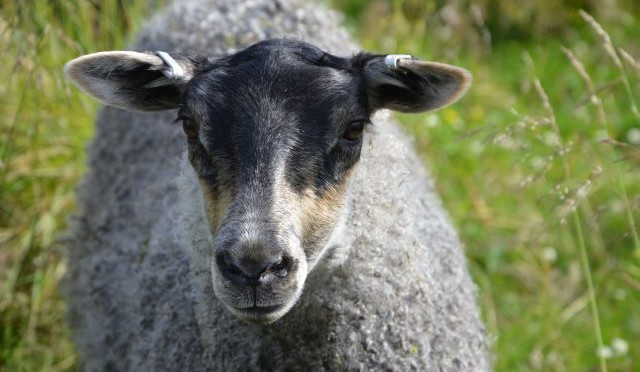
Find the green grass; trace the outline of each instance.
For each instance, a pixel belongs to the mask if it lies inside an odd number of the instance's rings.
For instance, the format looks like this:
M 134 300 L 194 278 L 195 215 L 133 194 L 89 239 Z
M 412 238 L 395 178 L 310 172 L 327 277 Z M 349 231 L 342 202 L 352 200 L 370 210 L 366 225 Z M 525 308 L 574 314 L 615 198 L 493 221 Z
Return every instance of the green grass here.
M 64 79 L 61 68 L 67 60 L 88 52 L 119 47 L 124 44 L 125 37 L 145 15 L 145 6 L 130 4 L 124 18 L 120 1 L 94 2 L 75 0 L 60 2 L 32 1 L 4 2 L 0 4 L 0 47 L 3 57 L 0 69 L 0 212 L 0 371 L 69 370 L 76 364 L 76 357 L 64 321 L 64 304 L 58 292 L 58 283 L 65 270 L 61 240 L 64 227 L 74 208 L 73 189 L 84 169 L 84 148 L 93 131 L 91 120 L 98 107 L 95 101 L 82 94 Z
M 474 86 L 462 101 L 435 114 L 400 117 L 437 179 L 440 191 L 466 246 L 472 272 L 478 284 L 483 315 L 493 339 L 496 368 L 501 371 L 556 370 L 637 370 L 640 352 L 634 342 L 640 339 L 640 126 L 640 115 L 632 108 L 640 106 L 640 15 L 634 2 L 621 0 L 606 8 L 600 1 L 530 2 L 517 7 L 485 0 L 453 2 L 334 0 L 333 6 L 344 11 L 349 25 L 367 49 L 382 52 L 406 53 L 465 66 L 475 74 Z M 115 0 L 93 1 L 74 0 L 65 2 L 0 2 L 0 44 L 4 62 L 0 66 L 0 337 L 0 371 L 69 370 L 78 365 L 64 320 L 64 304 L 58 292 L 58 283 L 64 272 L 62 231 L 74 208 L 73 189 L 84 170 L 84 148 L 93 131 L 89 118 L 95 115 L 97 103 L 71 88 L 60 71 L 66 61 L 86 52 L 121 48 L 151 8 L 142 2 Z M 610 35 L 610 42 L 603 32 L 578 8 L 585 8 Z
M 433 115 L 401 117 L 438 181 L 438 187 L 466 246 L 471 268 L 480 290 L 480 299 L 487 327 L 494 338 L 496 370 L 615 370 L 630 371 L 639 368 L 640 353 L 633 343 L 640 338 L 640 244 L 638 240 L 640 205 L 640 116 L 632 109 L 640 103 L 637 36 L 640 32 L 638 13 L 629 2 L 607 12 L 593 9 L 595 15 L 606 14 L 604 28 L 612 33 L 610 41 L 586 13 L 567 7 L 565 25 L 549 35 L 532 23 L 532 34 L 526 39 L 491 27 L 491 18 L 484 25 L 472 19 L 463 7 L 450 6 L 448 17 L 434 4 L 431 16 L 416 17 L 407 9 L 420 2 L 395 2 L 377 1 L 351 12 L 352 1 L 336 2 L 345 9 L 357 34 L 368 49 L 409 54 L 459 64 L 474 71 L 475 84 L 462 101 Z M 623 59 L 622 52 L 635 56 L 635 61 Z M 485 43 L 485 35 L 491 35 L 492 43 Z M 480 7 L 488 2 L 475 1 Z

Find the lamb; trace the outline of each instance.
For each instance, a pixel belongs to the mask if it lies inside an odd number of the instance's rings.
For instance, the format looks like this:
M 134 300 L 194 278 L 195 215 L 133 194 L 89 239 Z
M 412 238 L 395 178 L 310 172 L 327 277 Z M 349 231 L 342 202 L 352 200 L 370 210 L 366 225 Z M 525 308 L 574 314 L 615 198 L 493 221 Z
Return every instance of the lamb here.
M 71 327 L 84 370 L 185 371 L 216 370 L 407 370 L 478 371 L 490 369 L 486 333 L 478 315 L 475 287 L 469 277 L 460 243 L 428 176 L 408 140 L 384 109 L 423 113 L 459 99 L 470 82 L 470 74 L 461 68 L 401 56 L 360 53 L 332 12 L 301 0 L 201 1 L 173 3 L 149 21 L 132 49 L 157 52 L 103 52 L 80 57 L 66 65 L 66 74 L 83 89 L 108 104 L 98 115 L 96 136 L 89 150 L 89 172 L 78 190 L 78 209 L 68 237 L 68 271 L 64 284 Z

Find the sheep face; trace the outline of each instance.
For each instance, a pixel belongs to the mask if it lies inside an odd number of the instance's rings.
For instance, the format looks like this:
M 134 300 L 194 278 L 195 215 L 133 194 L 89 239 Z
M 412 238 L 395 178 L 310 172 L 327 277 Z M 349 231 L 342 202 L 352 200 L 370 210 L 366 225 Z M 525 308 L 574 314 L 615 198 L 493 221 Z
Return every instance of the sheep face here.
M 260 44 L 225 59 L 219 60 L 192 80 L 184 95 L 184 104 L 179 114 L 186 127 L 192 127 L 197 140 L 190 148 L 190 159 L 199 176 L 205 195 L 210 228 L 215 240 L 212 267 L 213 285 L 215 292 L 231 311 L 244 319 L 262 322 L 274 321 L 288 311 L 300 296 L 306 276 L 328 245 L 341 213 L 349 173 L 359 158 L 362 141 L 362 132 L 369 119 L 363 87 L 358 75 L 347 71 L 347 60 L 329 57 L 308 45 L 272 42 Z
M 462 94 L 470 82 L 470 76 L 465 70 L 442 64 L 364 54 L 349 59 L 332 56 L 306 43 L 288 40 L 271 40 L 259 43 L 233 55 L 222 57 L 193 57 L 127 52 L 104 52 L 78 58 L 67 65 L 66 72 L 80 87 L 109 104 L 129 109 L 148 111 L 177 108 L 188 142 L 189 158 L 202 187 L 210 230 L 214 240 L 211 269 L 215 294 L 228 309 L 244 321 L 270 323 L 282 317 L 298 300 L 307 276 L 339 234 L 350 175 L 360 156 L 364 132 L 374 111 L 383 107 L 408 112 L 427 111 L 450 103 Z

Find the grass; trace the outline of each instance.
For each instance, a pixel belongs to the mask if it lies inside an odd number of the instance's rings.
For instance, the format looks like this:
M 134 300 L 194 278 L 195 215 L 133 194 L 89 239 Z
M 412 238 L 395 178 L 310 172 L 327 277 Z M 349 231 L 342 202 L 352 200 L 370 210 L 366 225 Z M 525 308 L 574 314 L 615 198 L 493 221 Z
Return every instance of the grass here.
M 640 26 L 638 10 L 632 1 L 617 1 L 615 6 L 598 6 L 599 2 L 573 1 L 564 6 L 549 2 L 531 2 L 518 7 L 488 7 L 488 0 L 441 4 L 437 2 L 336 0 L 331 3 L 346 14 L 346 21 L 368 50 L 402 53 L 463 65 L 474 72 L 475 84 L 463 101 L 432 115 L 399 116 L 432 169 L 444 200 L 465 244 L 472 272 L 478 284 L 484 319 L 492 336 L 496 370 L 601 370 L 632 371 L 639 368 L 640 352 L 633 341 L 640 340 L 640 171 L 640 49 L 637 43 Z M 0 370 L 69 370 L 78 365 L 63 319 L 64 307 L 57 285 L 64 272 L 62 231 L 74 207 L 73 188 L 84 171 L 84 148 L 93 131 L 90 121 L 99 106 L 66 83 L 60 68 L 68 60 L 86 52 L 121 48 L 151 7 L 142 2 L 115 0 L 93 1 L 73 0 L 65 2 L 4 2 L 0 4 L 0 46 L 6 63 L 0 64 L 0 222 Z
M 490 28 L 490 20 L 469 19 L 467 11 L 453 7 L 432 10 L 434 15 L 412 19 L 411 1 L 395 2 L 377 1 L 352 11 L 340 2 L 356 32 L 369 49 L 409 54 L 464 65 L 475 73 L 475 85 L 460 103 L 429 116 L 401 116 L 437 179 L 439 189 L 465 243 L 473 275 L 480 288 L 480 299 L 487 327 L 493 336 L 497 370 L 614 370 L 629 371 L 637 369 L 640 353 L 633 343 L 640 336 L 640 280 L 640 254 L 638 232 L 640 217 L 640 122 L 637 110 L 640 79 L 636 36 L 640 30 L 638 14 L 621 2 L 619 9 L 611 9 L 603 28 L 588 13 L 569 9 L 565 28 L 551 34 L 532 35 L 528 41 Z
M 84 169 L 84 147 L 94 132 L 89 118 L 94 117 L 98 104 L 69 85 L 62 75 L 62 66 L 70 59 L 91 51 L 121 47 L 125 42 L 125 37 L 145 15 L 146 8 L 133 2 L 127 6 L 127 17 L 123 17 L 122 1 L 94 2 L 76 0 L 63 2 L 3 2 L 0 6 L 0 49 L 4 58 L 0 70 L 0 217 L 0 370 L 15 371 L 53 370 L 71 370 L 77 362 L 64 321 L 64 304 L 58 292 L 58 283 L 64 272 L 62 233 L 67 220 L 74 208 L 73 189 Z

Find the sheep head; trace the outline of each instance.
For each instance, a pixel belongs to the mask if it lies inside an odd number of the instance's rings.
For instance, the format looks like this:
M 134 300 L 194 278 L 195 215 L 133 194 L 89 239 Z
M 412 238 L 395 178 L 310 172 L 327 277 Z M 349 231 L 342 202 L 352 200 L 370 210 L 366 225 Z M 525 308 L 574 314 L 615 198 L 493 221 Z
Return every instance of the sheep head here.
M 351 58 L 333 56 L 303 42 L 288 40 L 271 40 L 261 42 L 235 54 L 222 57 L 174 55 L 165 53 L 103 52 L 83 56 L 68 63 L 65 72 L 81 88 L 107 104 L 131 110 L 150 111 L 177 109 L 188 143 L 189 158 L 202 187 L 210 230 L 213 237 L 211 270 L 214 292 L 228 309 L 243 320 L 260 323 L 270 323 L 285 315 L 299 299 L 308 274 L 332 245 L 340 228 L 350 176 L 359 159 L 364 135 L 374 111 L 385 108 L 407 112 L 422 112 L 438 108 L 457 100 L 471 83 L 470 75 L 465 69 L 443 64 L 420 61 L 407 56 L 359 54 Z

